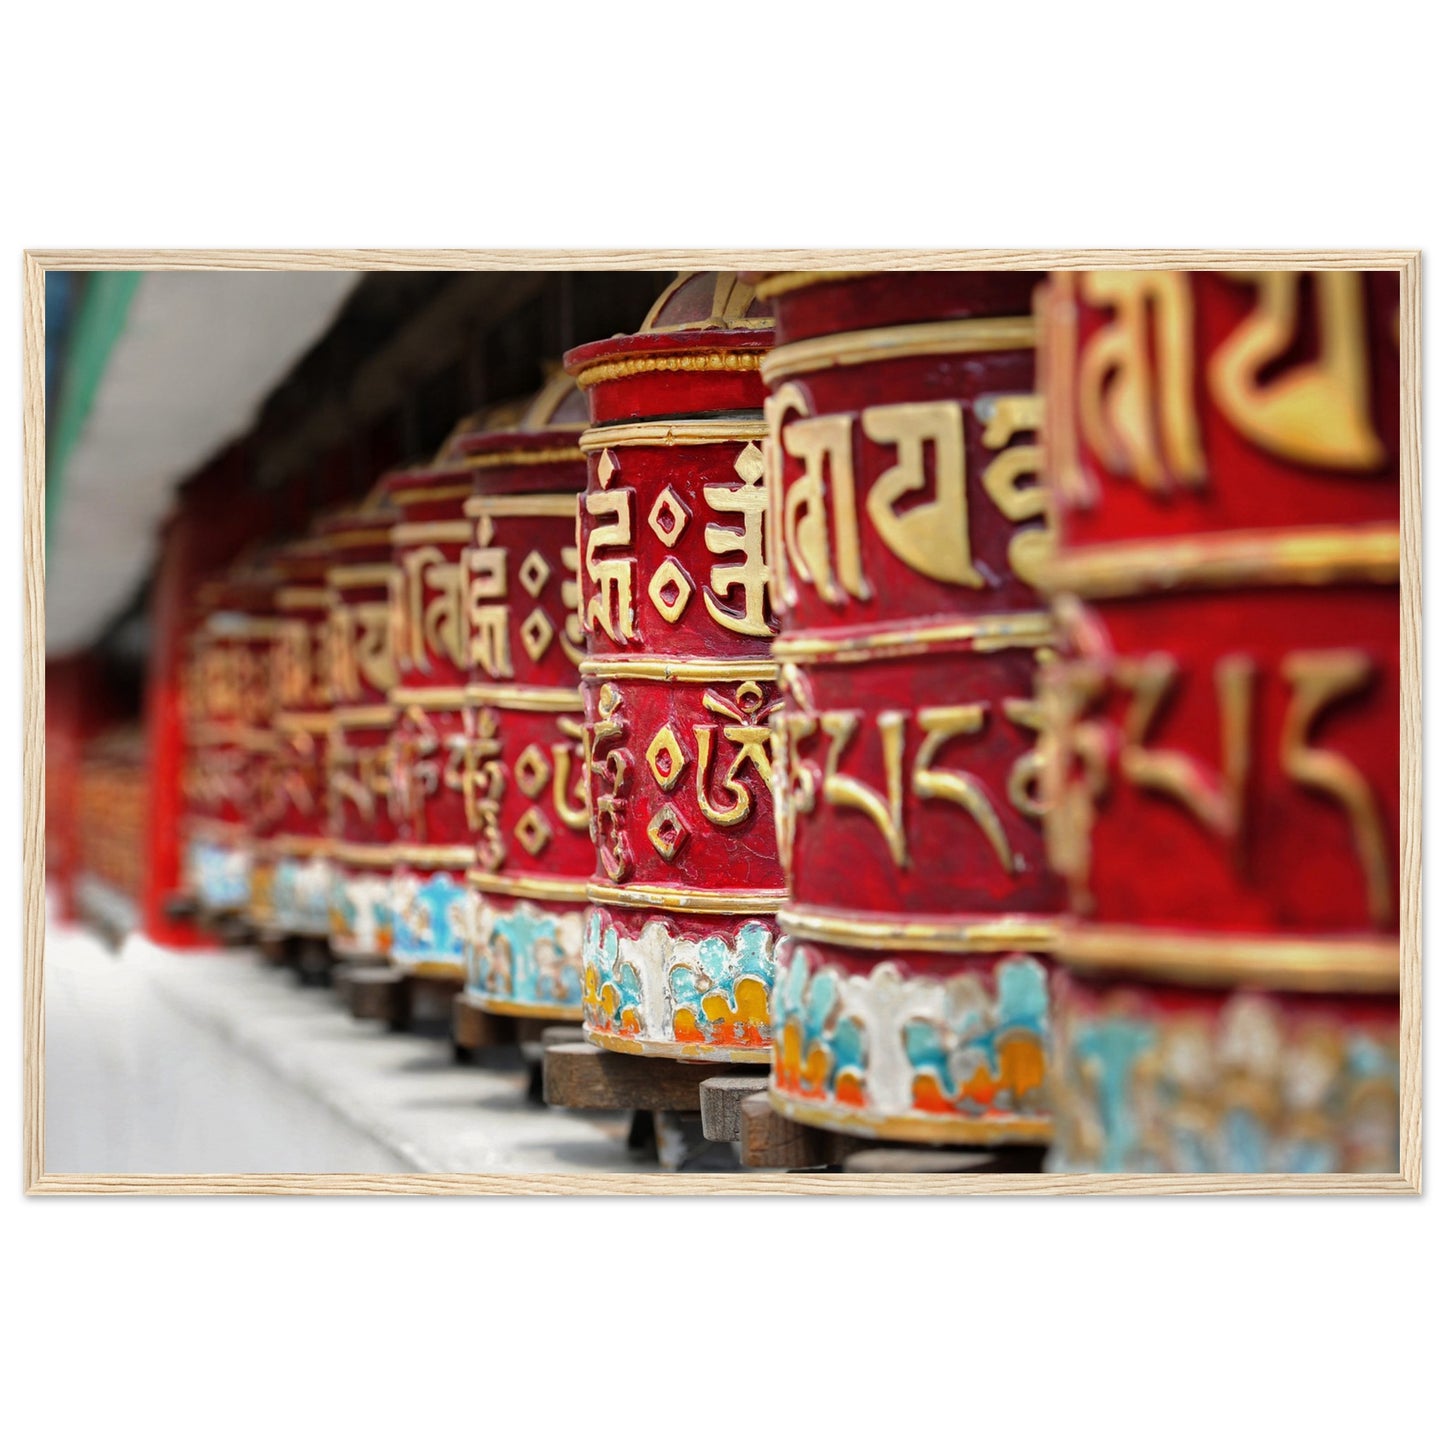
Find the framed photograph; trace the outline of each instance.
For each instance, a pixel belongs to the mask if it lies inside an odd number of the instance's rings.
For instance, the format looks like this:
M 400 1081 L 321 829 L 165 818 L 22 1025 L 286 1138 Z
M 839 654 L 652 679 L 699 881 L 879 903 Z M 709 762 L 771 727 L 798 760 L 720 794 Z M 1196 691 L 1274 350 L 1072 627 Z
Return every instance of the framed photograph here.
M 1420 253 L 1177 251 L 27 252 L 26 261 L 25 1187 L 29 1193 L 1419 1194 L 1422 1182 Z

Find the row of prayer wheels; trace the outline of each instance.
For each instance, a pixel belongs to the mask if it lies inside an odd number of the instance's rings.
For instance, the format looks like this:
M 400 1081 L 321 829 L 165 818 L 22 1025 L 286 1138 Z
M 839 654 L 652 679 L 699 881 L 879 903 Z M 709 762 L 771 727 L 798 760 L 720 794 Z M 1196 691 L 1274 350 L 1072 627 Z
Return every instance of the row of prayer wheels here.
M 681 1060 L 768 1065 L 772 1107 L 803 1125 L 910 1144 L 1049 1145 L 1049 1168 L 1073 1171 L 1394 1171 L 1399 1134 L 1399 295 L 1393 274 L 1352 272 L 705 273 L 680 276 L 636 333 L 582 345 L 520 418 L 458 428 L 434 464 L 385 476 L 366 502 L 240 564 L 202 594 L 188 723 L 191 886 L 205 907 L 417 974 L 453 977 L 485 1012 L 576 1020 L 602 1049 Z

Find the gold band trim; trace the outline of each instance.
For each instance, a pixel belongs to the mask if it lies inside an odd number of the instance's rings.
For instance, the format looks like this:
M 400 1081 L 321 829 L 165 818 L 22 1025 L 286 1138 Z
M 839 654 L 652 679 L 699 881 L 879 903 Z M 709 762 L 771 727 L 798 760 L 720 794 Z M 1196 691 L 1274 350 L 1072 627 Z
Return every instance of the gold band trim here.
M 586 903 L 588 899 L 588 883 L 584 880 L 526 875 L 500 875 L 474 869 L 467 872 L 467 881 L 479 890 L 504 896 L 543 901 L 570 903 Z
M 804 908 L 784 907 L 778 913 L 779 928 L 786 934 L 799 939 L 875 951 L 895 949 L 956 953 L 1053 952 L 1057 947 L 1061 928 L 1057 919 L 1018 914 L 989 917 L 972 916 L 946 920 L 922 920 L 893 917 L 864 917 Z
M 581 449 L 588 454 L 616 446 L 643 445 L 698 445 L 740 443 L 764 440 L 767 435 L 767 424 L 762 420 L 731 419 L 727 420 L 702 420 L 639 422 L 592 428 L 582 435 Z
M 639 1038 L 584 1027 L 584 1037 L 587 1042 L 612 1052 L 641 1056 L 673 1059 L 701 1064 L 721 1062 L 726 1063 L 767 1064 L 772 1060 L 771 1048 L 750 1048 L 734 1046 L 717 1046 L 704 1043 Z
M 375 705 L 333 709 L 331 716 L 334 727 L 342 729 L 348 728 L 391 727 L 395 720 L 395 709 L 388 705 Z
M 881 656 L 911 656 L 925 651 L 936 644 L 970 642 L 972 651 L 989 652 L 1012 648 L 1051 646 L 1056 640 L 1054 620 L 1048 612 L 1006 614 L 843 637 L 805 635 L 780 638 L 773 644 L 773 656 L 780 662 L 834 663 L 841 664 L 875 659 Z
M 908 1143 L 993 1145 L 1016 1144 L 1049 1144 L 1054 1136 L 1052 1120 L 1038 1118 L 994 1119 L 972 1119 L 914 1115 L 888 1117 L 814 1102 L 804 1102 L 770 1087 L 767 1095 L 775 1111 L 797 1123 L 829 1129 L 859 1137 Z
M 282 611 L 327 608 L 331 600 L 329 591 L 322 587 L 285 587 L 278 590 L 275 595 L 276 606 Z
M 677 355 L 640 356 L 599 363 L 577 374 L 577 385 L 584 389 L 601 383 L 654 372 L 743 372 L 759 370 L 761 353 L 752 351 L 714 351 Z
M 365 868 L 372 868 L 389 870 L 393 860 L 394 844 L 362 844 L 331 840 L 328 854 L 334 862 Z
M 283 624 L 279 619 L 248 616 L 230 612 L 225 612 L 208 619 L 207 628 L 216 641 L 249 641 L 274 639 L 280 632 Z
M 329 569 L 327 573 L 327 585 L 332 591 L 349 587 L 390 586 L 395 570 L 390 563 L 371 564 L 342 566 Z M 388 533 L 379 533 L 379 537 L 389 545 L 390 537 Z
M 998 317 L 919 323 L 836 334 L 805 340 L 772 349 L 762 362 L 762 378 L 771 388 L 788 377 L 833 368 L 913 357 L 1030 349 L 1036 345 L 1037 327 L 1033 317 Z
M 403 546 L 415 543 L 436 542 L 468 542 L 471 538 L 474 529 L 464 520 L 439 520 L 399 524 L 392 529 L 391 538 L 393 545 Z
M 1154 591 L 1263 585 L 1317 585 L 1348 582 L 1395 583 L 1399 575 L 1399 532 L 1389 524 L 1351 528 L 1309 528 L 1263 532 L 1244 531 L 1104 545 L 1056 555 L 1047 565 L 1044 581 L 1048 590 L 1088 597 L 1125 597 Z
M 467 687 L 461 686 L 447 687 L 394 687 L 388 694 L 391 705 L 397 709 L 415 706 L 427 710 L 459 710 L 467 706 L 470 700 Z
M 653 680 L 689 682 L 707 682 L 776 681 L 779 676 L 778 664 L 767 659 L 727 661 L 716 661 L 705 659 L 677 659 L 643 658 L 615 660 L 614 659 L 584 659 L 579 667 L 583 678 Z
M 486 995 L 473 988 L 467 991 L 466 1000 L 480 1011 L 487 1014 L 523 1018 L 553 1019 L 561 1022 L 578 1022 L 584 1017 L 581 1005 L 564 1005 L 530 1004 Z
M 459 500 L 470 496 L 473 489 L 472 483 L 466 482 L 397 491 L 391 494 L 390 500 L 399 505 L 406 506 L 435 501 Z
M 1062 928 L 1056 956 L 1073 972 L 1085 975 L 1127 975 L 1139 982 L 1167 982 L 1189 986 L 1269 988 L 1292 992 L 1398 994 L 1400 974 L 1398 939 L 1301 938 L 1218 934 L 1181 934 L 1142 928 L 1105 927 L 1071 924 Z
M 392 958 L 391 962 L 410 978 L 455 984 L 458 992 L 465 985 L 465 966 L 449 960 L 423 959 L 404 961 Z
M 820 284 L 865 277 L 887 273 L 863 271 L 818 271 L 814 272 L 790 272 L 778 273 L 759 282 L 754 293 L 759 299 L 764 300 Z
M 326 536 L 324 540 L 327 550 L 340 550 L 348 547 L 378 545 L 389 543 L 390 527 L 378 527 L 376 528 L 339 532 Z
M 329 711 L 283 712 L 276 715 L 275 725 L 278 733 L 295 732 L 313 734 L 329 732 L 332 725 L 332 715 Z
M 577 515 L 578 502 L 576 493 L 562 494 L 544 494 L 528 496 L 474 496 L 466 503 L 465 512 L 468 517 L 562 517 L 573 518 Z
M 726 890 L 682 890 L 661 885 L 653 886 L 632 885 L 620 887 L 589 883 L 586 892 L 588 901 L 595 904 L 673 912 L 707 914 L 733 914 L 771 916 L 787 903 L 787 890 L 730 891 Z
M 529 687 L 518 685 L 492 684 L 477 684 L 466 688 L 466 702 L 476 705 L 505 707 L 521 711 L 546 712 L 578 712 L 584 710 L 580 691 L 564 688 Z
M 582 460 L 582 451 L 576 445 L 532 450 L 521 449 L 485 454 L 464 459 L 463 464 L 472 469 L 483 470 L 512 466 L 539 465 L 553 463 Z
M 269 841 L 274 855 L 279 858 L 283 856 L 314 858 L 320 856 L 329 856 L 333 846 L 331 840 L 323 837 L 306 837 L 294 835 L 279 835 Z
M 464 871 L 476 860 L 476 849 L 467 845 L 425 845 L 404 843 L 391 846 L 393 866 L 403 867 L 409 865 Z

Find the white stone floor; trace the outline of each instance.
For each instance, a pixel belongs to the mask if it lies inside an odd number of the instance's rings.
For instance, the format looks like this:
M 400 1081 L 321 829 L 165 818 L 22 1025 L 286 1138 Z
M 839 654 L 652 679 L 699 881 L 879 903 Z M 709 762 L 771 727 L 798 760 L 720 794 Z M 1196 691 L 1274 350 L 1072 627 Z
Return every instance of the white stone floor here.
M 87 929 L 52 923 L 47 930 L 45 965 L 46 1172 L 128 1173 L 259 1172 L 630 1172 L 657 1167 L 630 1157 L 624 1145 L 625 1122 L 620 1116 L 571 1114 L 526 1103 L 524 1074 L 455 1065 L 446 1041 L 400 1034 L 349 1018 L 328 988 L 302 988 L 291 973 L 267 966 L 250 949 L 172 952 L 131 933 L 116 952 Z

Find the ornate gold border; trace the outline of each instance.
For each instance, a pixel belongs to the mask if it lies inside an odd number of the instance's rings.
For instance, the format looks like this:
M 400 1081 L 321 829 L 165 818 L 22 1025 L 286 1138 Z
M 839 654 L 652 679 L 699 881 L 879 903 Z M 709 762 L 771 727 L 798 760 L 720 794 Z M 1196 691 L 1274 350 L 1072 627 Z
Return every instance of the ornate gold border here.
M 727 661 L 691 658 L 668 659 L 652 657 L 633 659 L 589 658 L 582 661 L 580 671 L 583 678 L 651 680 L 707 683 L 711 682 L 776 681 L 779 675 L 778 664 L 767 659 Z
M 390 705 L 376 705 L 334 708 L 330 714 L 334 728 L 376 728 L 393 726 L 396 716 L 396 709 Z
M 522 449 L 490 453 L 464 458 L 461 463 L 471 469 L 483 470 L 514 466 L 537 465 L 582 460 L 581 449 L 575 445 L 530 450 Z
M 389 870 L 393 859 L 394 844 L 365 844 L 332 840 L 329 846 L 329 856 L 335 862 L 364 869 Z
M 771 1062 L 772 1051 L 768 1048 L 757 1049 L 712 1046 L 702 1043 L 684 1043 L 622 1036 L 584 1027 L 584 1036 L 588 1042 L 610 1051 L 638 1056 L 672 1059 L 702 1064 L 712 1062 L 761 1064 Z
M 486 995 L 473 988 L 467 988 L 466 999 L 484 1013 L 509 1017 L 552 1019 L 562 1022 L 580 1022 L 585 1014 L 581 1006 L 526 1004 Z
M 323 837 L 291 835 L 276 835 L 269 842 L 275 856 L 285 855 L 292 857 L 324 857 L 330 855 L 333 845 L 330 839 Z
M 790 905 L 778 909 L 779 927 L 788 937 L 878 952 L 891 949 L 935 952 L 998 953 L 1021 951 L 1052 953 L 1058 946 L 1061 925 L 1057 918 L 1022 914 L 1007 914 L 994 917 L 974 915 L 950 919 L 917 920 L 894 916 L 849 915 Z
M 1400 987 L 1400 946 L 1397 940 L 1338 937 L 1288 937 L 1176 932 L 1143 928 L 1113 927 L 1066 922 L 1061 931 L 1055 956 L 1072 972 L 1087 976 L 1107 975 L 1141 983 L 1158 982 L 1210 988 L 1246 987 L 1310 993 L 1396 994 Z
M 755 289 L 758 299 L 766 300 L 816 285 L 864 277 L 877 273 L 866 271 L 825 271 L 779 272 L 760 281 Z
M 578 374 L 576 383 L 584 390 L 601 383 L 653 372 L 741 372 L 759 370 L 760 352 L 717 350 L 700 353 L 643 355 L 599 363 Z M 754 329 L 761 329 L 772 322 L 759 319 L 754 322 Z M 728 324 L 747 325 L 746 321 Z
M 775 640 L 772 653 L 777 661 L 819 664 L 844 664 L 876 659 L 882 656 L 905 657 L 922 653 L 937 645 L 968 641 L 973 652 L 989 652 L 1015 648 L 1052 646 L 1056 640 L 1055 621 L 1049 612 L 999 614 L 837 637 L 807 632 Z
M 422 868 L 438 868 L 454 871 L 464 872 L 475 861 L 476 851 L 474 847 L 463 845 L 440 845 L 399 843 L 392 845 L 392 859 L 394 866 L 414 866 Z
M 331 605 L 331 595 L 325 587 L 301 587 L 289 586 L 278 589 L 274 596 L 277 608 L 284 611 L 296 610 L 323 609 Z
M 275 726 L 279 733 L 296 732 L 315 734 L 329 732 L 332 725 L 332 712 L 328 711 L 285 712 L 276 713 Z
M 481 891 L 507 897 L 549 902 L 585 904 L 588 900 L 588 881 L 532 875 L 501 875 L 470 868 L 467 873 L 467 882 Z
M 1032 315 L 918 323 L 828 335 L 787 344 L 767 353 L 762 364 L 763 379 L 771 389 L 787 378 L 822 370 L 911 357 L 953 355 L 1035 348 L 1038 327 Z
M 390 537 L 390 527 L 378 527 L 328 534 L 322 538 L 327 550 L 334 551 L 350 547 L 388 544 Z
M 768 426 L 763 420 L 753 421 L 743 417 L 723 420 L 692 419 L 672 421 L 630 422 L 592 428 L 582 434 L 581 445 L 584 452 L 591 453 L 617 446 L 638 446 L 713 445 L 765 440 Z
M 435 542 L 467 542 L 471 540 L 474 529 L 464 520 L 438 520 L 398 524 L 390 530 L 393 545 L 405 546 L 416 543 Z
M 467 516 L 510 517 L 575 517 L 578 505 L 576 493 L 558 494 L 541 494 L 510 496 L 474 496 L 469 498 L 464 509 Z
M 619 887 L 589 882 L 586 893 L 589 903 L 645 910 L 700 914 L 754 915 L 760 917 L 771 917 L 787 903 L 786 890 L 688 890 L 659 885 L 651 886 L 631 885 Z
M 1307 528 L 1271 531 L 1238 531 L 1102 545 L 1058 553 L 1046 563 L 1045 584 L 1049 592 L 1066 592 L 1089 598 L 1121 598 L 1152 592 L 1252 586 L 1308 586 L 1335 583 L 1395 583 L 1399 576 L 1400 538 L 1395 525 Z
M 465 690 L 466 702 L 471 705 L 494 706 L 532 712 L 581 712 L 584 706 L 580 691 L 565 688 L 529 687 L 522 685 L 490 684 L 471 684 Z
M 424 710 L 447 711 L 464 709 L 469 703 L 468 690 L 466 686 L 432 687 L 394 687 L 387 693 L 392 708 L 398 709 L 416 706 Z
M 368 564 L 347 565 L 330 568 L 327 572 L 327 586 L 333 593 L 338 590 L 351 587 L 390 586 L 395 568 L 389 562 Z M 380 539 L 390 545 L 390 532 L 377 533 Z
M 801 1124 L 838 1131 L 855 1137 L 921 1144 L 962 1144 L 985 1145 L 1018 1144 L 1048 1145 L 1053 1139 L 1051 1119 L 973 1120 L 944 1116 L 930 1117 L 915 1114 L 889 1118 L 839 1106 L 803 1102 L 770 1086 L 767 1093 L 775 1111 Z

